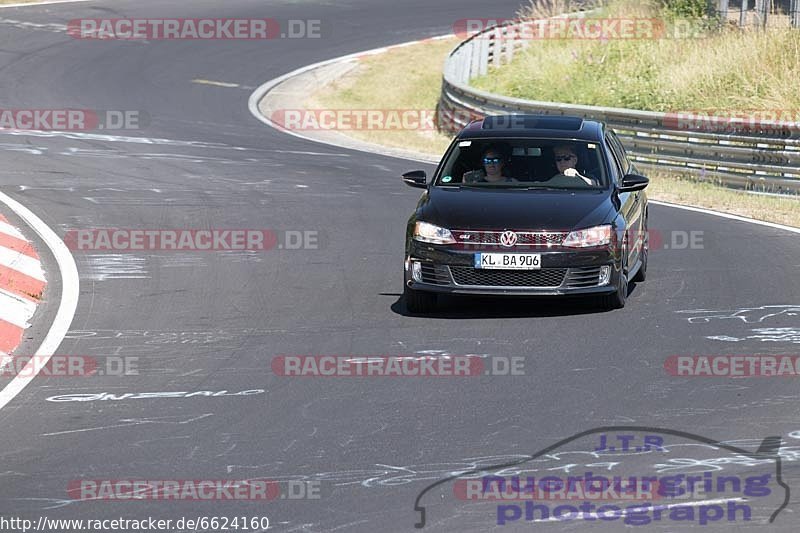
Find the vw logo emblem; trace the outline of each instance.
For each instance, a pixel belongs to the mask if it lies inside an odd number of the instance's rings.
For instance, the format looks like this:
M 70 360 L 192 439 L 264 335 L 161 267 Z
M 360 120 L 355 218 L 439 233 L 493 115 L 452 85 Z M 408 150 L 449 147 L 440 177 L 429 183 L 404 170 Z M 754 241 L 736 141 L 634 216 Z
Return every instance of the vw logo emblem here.
M 515 232 L 511 231 L 506 231 L 501 234 L 500 239 L 500 244 L 505 247 L 510 247 L 514 246 L 517 242 L 518 238 Z

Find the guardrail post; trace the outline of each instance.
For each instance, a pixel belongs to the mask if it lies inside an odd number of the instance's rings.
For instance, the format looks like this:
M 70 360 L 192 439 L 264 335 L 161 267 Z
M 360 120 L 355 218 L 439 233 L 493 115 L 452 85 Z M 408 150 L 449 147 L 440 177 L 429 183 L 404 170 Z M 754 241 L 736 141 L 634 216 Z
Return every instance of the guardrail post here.
M 480 46 L 478 70 L 478 75 L 485 76 L 488 72 L 488 65 L 490 52 L 493 50 L 494 40 L 488 35 L 481 39 L 480 40 Z
M 451 62 L 455 66 L 451 67 L 453 70 L 452 74 L 454 78 L 458 81 L 462 83 L 464 82 L 463 71 L 463 61 Z
M 499 31 L 495 34 L 496 38 L 493 45 L 492 56 L 492 66 L 497 69 L 502 63 L 502 58 L 504 51 L 504 46 L 506 43 L 506 36 L 503 32 Z
M 800 28 L 800 0 L 791 0 L 790 11 L 792 26 L 795 28 Z
M 475 48 L 475 44 L 474 40 L 469 42 L 466 48 L 467 59 L 465 63 L 465 72 L 463 78 L 465 82 L 469 82 L 470 78 L 471 80 L 474 75 L 473 74 L 475 67 L 476 62 L 475 57 L 476 53 Z
M 717 13 L 719 17 L 723 24 L 727 22 L 729 11 L 729 0 L 718 0 L 718 6 Z
M 745 27 L 747 24 L 747 14 L 749 10 L 749 0 L 741 0 L 740 10 L 739 25 L 741 27 Z
M 505 56 L 504 60 L 506 64 L 511 63 L 515 54 L 515 47 L 516 43 L 513 41 L 508 41 L 508 39 L 505 43 Z
M 765 28 L 767 23 L 767 19 L 769 11 L 769 0 L 756 0 L 755 5 L 759 25 L 763 28 Z

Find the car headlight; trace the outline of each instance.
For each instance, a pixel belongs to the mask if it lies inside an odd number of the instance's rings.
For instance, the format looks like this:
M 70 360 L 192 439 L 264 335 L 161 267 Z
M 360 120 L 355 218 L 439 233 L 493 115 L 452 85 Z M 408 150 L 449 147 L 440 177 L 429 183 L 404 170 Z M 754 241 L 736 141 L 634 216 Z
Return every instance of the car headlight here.
M 454 244 L 456 241 L 449 230 L 432 224 L 420 221 L 417 221 L 415 225 L 413 237 L 416 240 L 423 242 L 435 244 Z
M 613 234 L 611 225 L 601 225 L 590 228 L 570 232 L 562 243 L 562 246 L 579 248 L 603 246 L 611 243 Z

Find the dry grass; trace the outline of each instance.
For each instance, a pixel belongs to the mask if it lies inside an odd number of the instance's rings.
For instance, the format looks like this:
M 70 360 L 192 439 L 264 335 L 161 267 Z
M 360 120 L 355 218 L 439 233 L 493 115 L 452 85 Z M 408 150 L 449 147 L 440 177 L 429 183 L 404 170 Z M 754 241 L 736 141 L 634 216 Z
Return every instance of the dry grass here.
M 679 204 L 706 208 L 756 219 L 800 228 L 800 197 L 778 197 L 753 194 L 731 189 L 670 173 L 650 173 L 651 184 L 647 189 L 648 198 Z
M 689 37 L 685 32 L 681 38 L 593 40 L 589 39 L 547 39 L 535 41 L 509 65 L 501 67 L 474 82 L 475 86 L 489 91 L 522 98 L 659 111 L 690 110 L 800 110 L 800 93 L 796 90 L 800 72 L 800 31 L 776 28 L 766 32 L 728 27 L 721 31 L 701 30 Z M 604 9 L 604 17 L 663 18 L 663 14 L 648 2 L 616 2 Z
M 454 38 L 437 41 L 429 41 L 418 45 L 392 49 L 382 54 L 362 59 L 360 67 L 350 74 L 314 94 L 307 103 L 308 108 L 323 109 L 415 110 L 421 114 L 426 113 L 433 114 L 439 97 L 441 86 L 442 66 L 449 52 L 458 44 L 458 40 Z M 414 130 L 359 130 L 342 132 L 359 139 L 385 145 L 441 155 L 449 144 L 451 138 L 432 129 L 423 128 Z
M 590 9 L 599 5 L 599 1 L 589 2 L 582 2 L 574 0 L 529 0 L 527 4 L 520 9 L 517 14 L 519 18 L 540 19 L 545 19 L 568 13 L 577 11 L 581 9 Z

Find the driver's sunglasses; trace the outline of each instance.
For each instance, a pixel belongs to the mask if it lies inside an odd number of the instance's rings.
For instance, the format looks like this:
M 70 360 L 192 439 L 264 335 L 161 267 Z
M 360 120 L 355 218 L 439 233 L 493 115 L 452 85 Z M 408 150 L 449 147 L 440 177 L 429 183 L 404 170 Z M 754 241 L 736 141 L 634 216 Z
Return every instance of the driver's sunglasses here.
M 502 158 L 484 158 L 483 161 L 485 165 L 498 164 L 502 163 Z
M 564 155 L 560 156 L 556 156 L 555 159 L 556 162 L 569 161 L 576 158 L 576 156 L 574 155 Z

